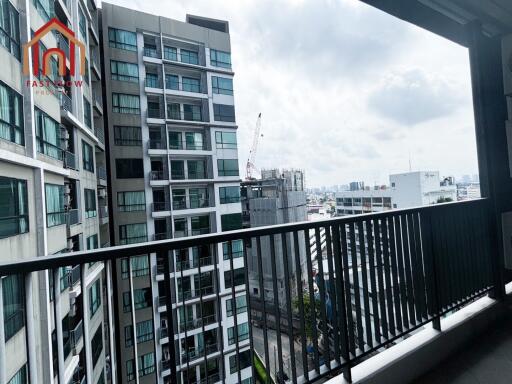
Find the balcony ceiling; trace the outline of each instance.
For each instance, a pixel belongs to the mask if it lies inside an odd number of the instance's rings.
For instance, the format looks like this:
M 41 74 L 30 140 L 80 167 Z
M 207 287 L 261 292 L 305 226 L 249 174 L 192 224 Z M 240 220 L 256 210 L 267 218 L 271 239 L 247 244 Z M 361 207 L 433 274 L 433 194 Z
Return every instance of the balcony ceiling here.
M 360 0 L 385 12 L 438 34 L 467 47 L 466 33 L 463 25 L 475 21 L 481 23 L 484 33 L 489 36 L 494 36 L 512 33 L 512 1 L 507 0 L 384 0 Z

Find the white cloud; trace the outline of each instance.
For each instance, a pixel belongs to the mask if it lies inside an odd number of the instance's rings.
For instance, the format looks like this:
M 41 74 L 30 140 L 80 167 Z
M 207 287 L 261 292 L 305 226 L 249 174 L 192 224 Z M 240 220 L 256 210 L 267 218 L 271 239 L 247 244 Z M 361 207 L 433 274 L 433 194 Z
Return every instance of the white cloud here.
M 238 126 L 240 169 L 244 172 L 257 114 L 262 111 L 262 137 L 256 162 L 259 168 L 280 167 L 304 168 L 309 186 L 340 184 L 355 180 L 364 180 L 368 183 L 386 183 L 388 173 L 408 170 L 410 155 L 414 169 L 436 169 L 445 175 L 476 174 L 477 168 L 468 56 L 464 48 L 383 13 L 356 0 L 217 0 L 175 0 L 168 2 L 153 0 L 110 0 L 115 3 L 183 21 L 187 13 L 228 20 L 232 39 L 232 58 L 235 74 L 235 99 Z

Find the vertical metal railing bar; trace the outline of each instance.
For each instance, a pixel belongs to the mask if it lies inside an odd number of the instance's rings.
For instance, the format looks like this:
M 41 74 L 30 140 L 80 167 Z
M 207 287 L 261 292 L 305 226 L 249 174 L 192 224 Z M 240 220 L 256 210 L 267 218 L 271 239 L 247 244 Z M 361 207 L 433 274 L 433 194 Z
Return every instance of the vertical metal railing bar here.
M 365 238 L 364 221 L 358 221 L 357 223 L 358 235 L 359 239 L 358 239 L 360 250 L 360 257 L 361 271 L 363 294 L 364 312 L 363 310 L 366 331 L 365 332 L 366 338 L 366 342 L 369 347 L 373 347 L 373 340 L 371 323 L 370 314 L 371 313 L 370 306 L 369 294 L 368 285 L 368 267 L 366 259 L 366 245 Z
M 236 302 L 235 286 L 234 273 L 234 266 L 232 248 L 232 241 L 227 241 L 228 249 L 228 254 L 230 265 L 231 287 L 231 295 L 232 303 L 231 307 L 233 315 L 234 323 L 234 328 L 236 361 L 238 378 L 238 381 L 241 382 L 240 358 L 238 330 L 238 320 Z
M 179 312 L 179 308 L 177 305 L 176 309 L 178 320 L 178 334 L 181 334 L 180 326 L 182 321 L 184 322 L 184 331 L 186 366 L 186 376 L 188 381 L 189 370 L 190 368 L 190 355 L 188 341 L 188 324 L 186 305 L 185 306 L 186 297 L 184 289 L 184 279 L 183 266 L 180 269 L 181 293 L 181 300 L 179 299 L 180 291 L 178 290 L 176 303 L 181 301 L 182 305 L 183 313 L 183 319 L 180 317 L 182 316 Z M 181 252 L 181 248 L 180 250 L 174 250 L 174 258 L 177 259 L 176 252 Z M 192 285 L 192 281 L 188 275 L 187 277 L 189 281 Z M 166 296 L 170 296 L 170 291 L 166 292 Z M 181 346 L 181 340 L 179 340 L 179 349 Z M 182 364 L 181 357 L 180 357 L 180 368 Z M 195 349 L 195 340 L 193 346 Z M 187 247 L 187 254 L 189 250 Z M 196 288 L 194 284 L 194 291 Z M 192 288 L 190 288 L 190 289 L 192 293 Z
M 276 380 L 280 380 L 279 379 L 283 372 L 283 356 L 282 349 L 281 330 L 281 326 L 280 307 L 277 280 L 277 276 L 275 244 L 275 240 L 274 235 L 269 235 L 270 245 L 271 268 L 272 272 L 273 294 L 275 315 L 276 328 L 277 346 L 278 362 L 279 372 L 275 372 Z
M 81 274 L 80 279 L 80 286 L 83 297 L 88 294 L 87 289 L 85 282 L 86 272 L 85 264 L 80 264 L 80 270 Z M 82 328 L 86 326 L 87 322 L 86 323 L 85 308 L 85 302 L 86 301 L 82 300 L 81 310 L 80 308 L 82 319 Z M 83 346 L 84 350 L 84 356 L 88 356 L 89 343 L 84 340 Z M 84 367 L 84 371 L 87 377 L 88 368 L 88 363 L 86 357 L 83 362 Z M 85 331 L 86 330 L 82 329 L 83 333 L 83 337 L 85 338 Z M 108 283 L 105 280 L 104 284 Z M 109 277 L 105 274 L 106 278 Z M 95 367 L 90 367 L 93 369 Z
M 357 343 L 358 346 L 361 352 L 364 352 L 364 334 L 362 322 L 361 303 L 359 277 L 359 269 L 357 253 L 357 247 L 355 233 L 355 226 L 354 221 L 348 224 L 349 229 L 350 249 L 351 260 L 352 266 L 352 283 L 354 294 L 354 304 L 356 315 Z
M 332 318 L 331 321 L 333 330 L 334 354 L 334 358 L 340 365 L 341 363 L 339 343 L 339 327 L 337 301 L 337 297 L 335 283 L 333 260 L 332 239 L 330 226 L 327 226 L 323 229 L 325 230 L 326 246 L 328 267 L 329 283 L 329 295 L 331 307 L 331 314 Z M 341 271 L 338 270 L 338 278 Z
M 351 289 L 349 265 L 348 250 L 346 232 L 346 225 L 344 224 L 339 225 L 341 241 L 342 251 L 343 276 L 345 295 L 346 317 L 347 321 L 348 333 L 348 346 L 350 353 L 356 356 L 355 338 L 354 331 L 354 323 L 352 307 L 351 294 Z
M 320 308 L 319 308 L 322 332 L 322 338 L 324 349 L 324 356 L 325 354 L 324 362 L 329 369 L 331 368 L 330 359 L 330 353 L 329 336 L 327 324 L 327 317 L 326 310 L 327 312 L 325 282 L 324 278 L 323 259 L 320 235 L 320 228 L 316 226 L 315 231 L 316 255 L 318 266 L 318 271 L 317 275 L 318 281 L 318 285 L 320 296 Z M 316 308 L 316 302 L 315 305 Z
M 401 302 L 402 316 L 402 320 L 404 329 L 409 329 L 408 310 L 407 303 L 406 282 L 404 270 L 402 233 L 401 228 L 401 219 L 400 215 L 394 216 L 394 231 L 396 238 L 396 256 L 398 273 L 400 292 Z
M 378 298 L 377 286 L 375 272 L 376 271 L 375 252 L 373 241 L 373 226 L 371 220 L 366 220 L 365 224 L 366 226 L 366 236 L 368 247 L 368 261 L 370 278 L 371 296 L 373 315 L 373 319 L 374 331 L 372 334 L 377 344 L 381 342 L 381 334 L 379 317 Z
M 483 267 L 482 270 L 488 272 L 483 274 L 484 278 L 483 288 L 495 285 L 494 279 L 493 279 L 495 271 L 493 270 L 495 266 L 494 260 L 496 260 L 498 256 L 497 245 L 493 245 L 490 240 L 490 236 L 489 232 L 491 227 L 495 228 L 495 220 L 493 214 L 488 212 L 486 206 L 482 206 L 476 211 L 481 214 L 479 222 L 483 223 L 488 222 L 488 226 L 480 226 L 480 232 L 483 233 L 482 236 L 485 240 L 479 242 L 480 257 L 479 259 Z M 494 291 L 490 296 L 494 296 Z M 486 276 L 488 280 L 484 280 Z
M 337 306 L 340 320 L 341 354 L 347 364 L 343 372 L 343 376 L 347 381 L 351 382 L 351 371 L 350 364 L 351 360 L 349 348 L 349 344 L 347 328 L 347 316 L 352 316 L 346 313 L 345 297 L 345 286 L 343 280 L 342 254 L 340 242 L 340 225 L 332 226 L 334 261 L 336 272 L 336 290 Z
M 467 244 L 463 241 L 464 237 L 462 226 L 464 218 L 461 211 L 458 209 L 454 209 L 453 220 L 453 226 L 455 233 L 454 239 L 458 239 L 458 243 L 454 244 L 454 248 L 456 249 L 458 262 L 456 266 L 458 266 L 458 271 L 455 272 L 459 275 L 459 300 L 464 302 L 470 293 L 468 290 L 468 268 L 466 256 L 466 248 Z
M 463 241 L 465 244 L 465 259 L 467 259 L 468 265 L 467 264 L 468 269 L 467 271 L 469 283 L 468 291 L 470 296 L 472 294 L 471 289 L 477 286 L 477 282 L 475 274 L 474 252 L 475 248 L 474 242 L 474 236 L 471 235 L 471 229 L 473 225 L 473 210 L 470 210 L 467 212 L 464 211 L 464 218 L 466 225 L 462 230 L 464 237 Z
M 265 365 L 267 378 L 267 383 L 270 383 L 270 364 L 269 359 L 268 338 L 267 329 L 268 331 L 267 318 L 267 314 L 265 298 L 265 291 L 263 277 L 263 270 L 261 248 L 261 237 L 257 235 L 256 239 L 257 257 L 258 270 L 259 284 L 259 288 L 261 299 L 262 308 L 263 324 L 264 350 Z
M 453 277 L 449 280 L 451 287 L 452 296 L 450 299 L 450 306 L 459 303 L 460 297 L 460 273 L 457 273 L 455 266 L 457 262 L 458 264 L 457 250 L 454 246 L 454 240 L 455 233 L 453 225 L 453 216 L 454 212 L 447 207 L 443 213 L 443 224 L 445 231 L 444 236 L 446 247 L 446 254 L 448 265 L 448 273 Z
M 423 265 L 422 256 L 421 239 L 419 223 L 419 219 L 420 215 L 419 211 L 413 212 L 413 222 L 415 230 L 414 233 L 416 253 L 417 262 L 419 281 L 419 286 L 421 291 L 419 296 L 420 298 L 422 319 L 427 319 L 426 301 L 425 282 Z
M 287 238 L 287 233 L 281 233 L 282 251 L 284 270 L 284 282 L 285 288 L 286 306 L 286 310 L 288 327 L 288 337 L 290 353 L 290 357 L 292 381 L 295 384 L 297 383 L 297 379 L 295 359 L 295 353 L 293 331 L 294 330 L 292 316 L 292 308 L 290 288 L 289 282 L 290 282 L 289 264 L 289 260 Z
M 434 240 L 434 232 L 433 234 L 434 227 L 431 214 L 429 212 L 425 212 L 421 217 L 422 233 L 425 262 L 426 271 L 428 271 L 427 276 L 429 280 L 427 284 L 427 299 L 428 305 L 431 309 L 430 313 L 433 317 L 433 328 L 439 331 L 441 330 L 440 321 L 439 290 L 437 281 L 438 277 L 437 270 L 438 267 L 436 262 L 437 258 Z
M 403 252 L 405 273 L 405 277 L 407 292 L 407 299 L 409 310 L 409 319 L 412 326 L 416 325 L 415 307 L 414 294 L 414 285 L 413 276 L 411 268 L 410 245 L 409 239 L 408 224 L 408 219 L 407 215 L 401 215 L 401 228 L 403 248 Z
M 505 293 L 505 289 L 500 270 L 500 264 L 498 260 L 499 254 L 498 247 L 503 246 L 498 244 L 498 239 L 500 238 L 497 233 L 496 219 L 492 210 L 489 206 L 491 201 L 484 201 L 484 204 L 480 206 L 480 211 L 482 215 L 482 222 L 486 222 L 489 224 L 485 226 L 486 238 L 486 248 L 487 252 L 483 251 L 484 255 L 483 260 L 488 260 L 487 267 L 489 280 L 485 286 L 495 286 L 490 296 L 498 299 L 502 299 Z
M 308 368 L 307 353 L 306 349 L 307 345 L 304 316 L 303 290 L 302 283 L 302 270 L 300 260 L 300 250 L 299 245 L 298 232 L 294 230 L 293 235 L 294 253 L 295 261 L 295 265 L 297 277 L 297 301 L 298 305 L 300 330 L 301 338 L 302 359 L 303 373 L 305 379 L 308 380 Z
M 211 249 L 213 259 L 214 271 L 214 280 L 220 285 L 219 266 L 220 260 L 220 256 L 218 253 L 218 243 L 213 242 L 213 249 Z M 219 289 L 215 289 L 216 308 L 217 318 L 217 329 L 222 329 L 222 301 L 220 296 Z M 225 359 L 220 357 L 221 373 L 222 383 L 226 383 L 226 378 Z M 220 342 L 220 350 L 223 351 L 224 349 L 224 339 L 222 336 L 219 338 Z M 249 296 L 247 294 L 248 313 L 250 313 Z M 251 335 L 251 343 L 252 341 L 252 337 L 251 326 L 250 328 Z M 246 274 L 247 276 L 247 268 L 245 268 Z M 247 293 L 248 291 L 248 283 L 247 285 Z M 244 251 L 246 250 L 244 246 Z M 223 254 L 222 259 L 223 261 Z
M 384 271 L 386 300 L 386 304 L 388 321 L 389 331 L 392 336 L 396 336 L 395 320 L 394 316 L 393 301 L 393 287 L 391 279 L 389 246 L 388 235 L 388 230 L 387 219 L 383 218 L 381 222 L 383 253 L 383 261 Z
M 438 220 L 435 228 L 438 235 L 438 241 L 435 243 L 438 245 L 439 257 L 437 260 L 441 266 L 439 269 L 441 279 L 440 280 L 439 290 L 443 295 L 443 304 L 442 308 L 449 308 L 454 299 L 453 285 L 452 284 L 453 278 L 450 266 L 450 255 L 447 249 L 446 229 L 445 216 L 441 211 L 436 216 Z
M 59 272 L 61 268 L 57 267 L 50 270 L 53 276 L 54 302 L 54 319 L 56 339 L 57 351 L 58 371 L 58 375 L 59 383 L 64 381 L 65 366 L 64 365 L 65 361 L 63 347 L 62 343 L 63 341 L 59 334 L 60 332 L 62 335 L 62 330 L 61 314 L 60 310 L 61 306 L 60 276 Z M 59 332 L 60 327 L 61 331 Z
M 422 312 L 422 287 L 420 283 L 419 270 L 417 263 L 417 251 L 415 233 L 414 218 L 414 214 L 408 214 L 407 217 L 409 239 L 410 251 L 411 269 L 413 276 L 413 282 L 415 303 L 416 317 L 418 323 L 421 323 L 423 319 Z
M 130 296 L 130 312 L 132 323 L 132 345 L 134 353 L 135 378 L 135 383 L 139 384 L 139 371 L 138 350 L 136 330 L 136 311 L 134 297 L 133 273 L 131 261 L 131 257 L 127 257 L 128 269 L 129 282 Z
M 254 360 L 254 349 L 252 319 L 252 315 L 250 307 L 250 293 L 249 276 L 248 269 L 249 271 L 248 257 L 247 253 L 248 243 L 251 239 L 247 240 L 245 237 L 243 240 L 243 259 L 245 268 L 244 269 L 246 288 L 245 290 L 247 307 L 247 312 L 249 328 L 250 356 L 251 366 L 251 370 L 253 381 L 255 381 L 256 376 Z M 223 328 L 218 327 L 219 330 Z
M 393 291 L 394 311 L 396 319 L 396 325 L 397 331 L 401 333 L 403 330 L 402 324 L 401 307 L 401 299 L 399 281 L 398 276 L 396 243 L 394 225 L 395 216 L 391 216 L 387 218 L 388 223 L 390 252 L 390 263 L 392 278 Z
M 310 312 L 309 316 L 310 316 L 311 331 L 313 340 L 314 358 L 314 368 L 319 375 L 320 372 L 319 356 L 318 345 L 318 334 L 316 326 L 317 322 L 316 315 L 316 310 L 313 280 L 312 262 L 311 257 L 310 242 L 309 229 L 305 229 L 304 234 L 306 257 L 308 288 Z
M 176 384 L 178 381 L 178 372 L 176 368 L 176 364 L 177 362 L 175 354 L 176 349 L 174 333 L 175 325 L 174 327 L 171 290 L 170 273 L 170 256 L 174 254 L 174 250 L 166 250 L 163 255 L 164 265 L 164 288 L 166 300 L 167 327 L 168 329 L 169 349 L 171 374 L 171 378 L 170 380 L 172 384 Z M 179 335 L 180 332 L 179 327 L 179 320 L 176 326 Z M 178 356 L 178 362 L 181 367 L 181 356 Z M 176 301 L 178 302 L 179 293 L 178 292 Z
M 376 258 L 376 262 L 378 282 L 378 292 L 380 312 L 380 319 L 382 330 L 382 335 L 385 340 L 389 338 L 387 321 L 385 300 L 384 279 L 383 266 L 382 251 L 381 232 L 379 219 L 374 219 L 373 222 L 375 240 Z
M 204 316 L 203 309 L 203 294 L 202 279 L 201 262 L 199 261 L 201 256 L 199 247 L 197 247 L 198 260 L 197 265 L 198 269 L 199 283 L 200 288 L 199 293 L 199 302 L 201 314 L 201 318 L 205 317 Z M 207 354 L 208 355 L 207 347 L 204 341 L 205 327 L 205 322 L 201 320 L 201 331 L 203 335 L 203 345 L 205 346 L 204 357 L 203 355 L 204 365 L 205 369 L 204 370 L 206 376 L 205 379 L 208 384 Z M 194 248 L 189 249 L 192 251 L 192 258 L 194 258 Z M 218 331 L 216 335 L 217 337 L 217 344 L 219 341 L 219 336 Z M 211 246 L 209 243 L 208 246 L 209 252 L 211 252 Z M 215 283 L 212 278 L 212 284 L 216 284 Z M 218 293 L 218 288 L 214 290 Z M 196 308 L 196 317 L 197 315 L 197 306 Z M 189 258 L 190 261 L 190 254 L 188 254 Z M 237 356 L 238 359 L 238 353 Z

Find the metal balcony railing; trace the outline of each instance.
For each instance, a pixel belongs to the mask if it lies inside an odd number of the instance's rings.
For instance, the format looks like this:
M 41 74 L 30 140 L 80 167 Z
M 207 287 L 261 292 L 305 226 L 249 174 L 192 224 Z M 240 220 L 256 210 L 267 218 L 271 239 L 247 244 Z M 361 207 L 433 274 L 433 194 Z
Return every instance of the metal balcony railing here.
M 64 164 L 66 168 L 68 168 L 77 170 L 78 169 L 77 165 L 76 156 L 75 154 L 68 151 L 65 152 L 64 160 Z
M 98 211 L 99 209 L 99 217 L 102 218 L 107 218 L 109 217 L 108 210 L 108 206 L 99 206 Z
M 68 226 L 74 225 L 79 223 L 80 222 L 79 211 L 78 209 L 69 209 L 67 213 L 67 222 Z
M 73 286 L 78 283 L 80 282 L 81 276 L 81 266 L 79 265 L 77 265 L 73 267 L 71 271 L 71 286 Z
M 503 290 L 497 251 L 499 244 L 490 200 L 478 199 L 469 201 L 349 216 L 313 222 L 304 222 L 224 232 L 199 236 L 30 258 L 0 263 L 0 277 L 20 276 L 29 287 L 41 275 L 30 272 L 47 271 L 54 276 L 54 298 L 60 294 L 59 274 L 61 268 L 95 262 L 106 262 L 102 281 L 114 281 L 112 265 L 124 258 L 155 253 L 162 262 L 164 270 L 158 289 L 163 293 L 159 298 L 160 310 L 174 315 L 167 317 L 169 330 L 178 329 L 175 316 L 176 309 L 186 305 L 174 294 L 175 276 L 169 268 L 175 251 L 205 245 L 224 248 L 226 269 L 222 278 L 227 284 L 235 328 L 227 329 L 229 347 L 236 351 L 249 349 L 253 362 L 257 352 L 268 378 L 275 371 L 285 373 L 294 382 L 312 382 L 343 371 L 350 377 L 350 369 L 365 359 L 430 323 L 437 329 L 441 327 L 440 318 L 491 291 Z M 243 260 L 246 266 L 249 255 L 256 268 L 256 291 L 249 290 L 247 268 L 234 269 L 233 242 L 243 240 Z M 178 379 L 176 365 L 184 361 L 174 346 L 165 351 L 170 363 L 172 383 Z M 190 294 L 202 306 L 204 296 L 216 292 L 220 285 L 215 282 Z M 118 284 L 105 284 L 108 294 L 123 298 L 124 287 L 116 288 Z M 236 307 L 240 293 L 246 293 L 247 311 L 240 314 Z M 269 295 L 262 271 L 270 269 L 272 289 Z M 24 327 L 23 321 L 17 321 L 9 326 L 9 334 L 14 334 Z M 113 329 L 114 338 L 106 338 L 105 343 L 124 338 L 124 330 Z M 114 311 L 111 299 L 101 303 L 106 313 Z M 27 339 L 28 351 L 35 350 L 40 340 Z M 195 347 L 184 338 L 180 347 L 186 352 Z M 193 286 L 207 284 L 205 276 L 194 282 Z M 214 320 L 221 328 L 225 323 L 221 317 Z M 82 305 L 79 310 L 83 319 L 87 315 Z M 316 239 L 312 253 L 310 238 Z M 132 306 L 136 322 L 139 312 Z M 109 367 L 123 366 L 110 361 Z M 277 274 L 278 268 L 284 272 L 281 278 Z M 193 357 L 185 353 L 185 362 Z M 258 372 L 253 368 L 253 377 L 257 378 Z M 21 314 L 26 310 L 22 301 Z M 109 350 L 116 349 L 113 341 Z M 255 333 L 259 342 L 253 343 Z
M 72 345 L 75 349 L 79 342 L 83 335 L 83 320 L 80 320 L 78 323 L 71 332 L 71 335 Z
M 165 139 L 150 139 L 149 142 L 149 148 L 152 149 L 166 149 L 166 144 Z
M 71 113 L 73 112 L 72 109 L 72 100 L 69 96 L 62 92 L 60 92 L 59 95 L 59 97 L 61 108 Z
M 155 241 L 158 240 L 170 239 L 172 238 L 172 234 L 169 232 L 164 232 L 162 233 L 155 233 L 153 237 Z
M 97 179 L 100 180 L 107 180 L 107 175 L 106 168 L 103 166 L 97 166 Z
M 65 57 L 69 57 L 69 43 L 63 35 L 57 32 L 56 34 L 57 40 L 57 47 L 65 52 Z
M 153 202 L 152 205 L 152 211 L 155 212 L 170 211 L 170 203 L 168 202 Z
M 161 171 L 150 171 L 149 177 L 150 175 L 150 180 L 166 180 L 168 179 L 167 174 L 167 172 Z

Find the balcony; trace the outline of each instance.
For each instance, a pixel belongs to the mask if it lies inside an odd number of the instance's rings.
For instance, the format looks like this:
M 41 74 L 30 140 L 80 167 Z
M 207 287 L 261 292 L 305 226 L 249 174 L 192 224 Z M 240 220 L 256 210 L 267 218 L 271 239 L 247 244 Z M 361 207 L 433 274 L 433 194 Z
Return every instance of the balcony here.
M 170 211 L 170 203 L 168 202 L 153 202 L 152 205 L 152 212 L 161 212 Z
M 162 233 L 155 233 L 153 237 L 155 241 L 160 240 L 170 239 L 172 238 L 172 234 L 169 232 L 164 232 Z
M 77 209 L 71 209 L 67 211 L 67 225 L 70 226 L 80 223 L 79 210 Z
M 64 166 L 67 168 L 71 169 L 78 170 L 78 168 L 75 154 L 68 151 L 66 151 L 64 155 Z
M 101 185 L 106 186 L 107 184 L 107 175 L 106 168 L 103 166 L 97 166 L 96 174 L 97 176 L 97 183 Z
M 150 171 L 149 176 L 150 180 L 155 181 L 159 181 L 168 180 L 168 173 L 161 170 L 157 171 Z
M 72 100 L 69 96 L 62 92 L 60 94 L 59 92 L 59 97 L 61 109 L 70 113 L 73 113 L 72 108 Z
M 215 246 L 242 239 L 246 246 L 244 253 L 251 252 L 260 277 L 264 261 L 270 268 L 275 292 L 282 290 L 283 294 L 269 295 L 263 287 L 263 279 L 256 280 L 257 293 L 249 289 L 247 268 L 236 279 L 232 267 L 230 281 L 237 281 L 234 288 L 227 287 L 232 300 L 242 291 L 247 295 L 247 311 L 231 310 L 232 315 L 238 317 L 238 332 L 229 331 L 229 348 L 251 347 L 252 359 L 259 357 L 262 368 L 268 377 L 285 376 L 298 382 L 313 382 L 343 373 L 349 379 L 367 369 L 374 356 L 402 355 L 405 361 L 423 361 L 432 354 L 404 352 L 412 343 L 429 342 L 439 346 L 461 337 L 468 342 L 479 332 L 485 332 L 505 310 L 496 300 L 485 296 L 500 298 L 504 289 L 497 265 L 496 250 L 497 240 L 492 218 L 490 199 L 475 200 L 338 218 L 315 222 L 304 222 L 211 234 L 195 238 L 173 239 L 158 243 L 146 243 L 49 256 L 0 264 L 0 276 L 7 276 L 23 271 L 25 279 L 32 279 L 31 271 L 54 270 L 78 263 L 111 262 L 130 256 L 155 253 L 168 262 L 174 251 L 207 244 Z M 184 300 L 197 300 L 217 292 L 218 284 L 205 282 L 201 289 L 183 289 L 176 299 L 172 294 L 159 296 L 160 310 L 170 311 Z M 207 348 L 188 350 L 177 358 L 170 349 L 170 361 L 187 362 L 218 350 L 216 344 L 207 344 Z M 160 276 L 164 287 L 173 284 L 171 273 L 164 273 Z M 315 241 L 313 257 L 308 239 L 321 237 L 321 233 L 326 242 Z M 278 282 L 276 272 L 278 264 L 283 266 L 283 283 Z M 227 247 L 226 259 L 231 265 L 234 261 L 232 247 Z M 447 356 L 447 346 L 433 350 L 435 355 Z M 112 279 L 111 268 L 105 270 L 105 279 Z M 197 319 L 185 328 L 199 326 Z M 408 363 L 409 368 L 423 365 Z M 293 251 L 286 245 L 294 243 Z M 136 241 L 146 241 L 145 236 Z M 249 332 L 244 324 L 250 324 Z

